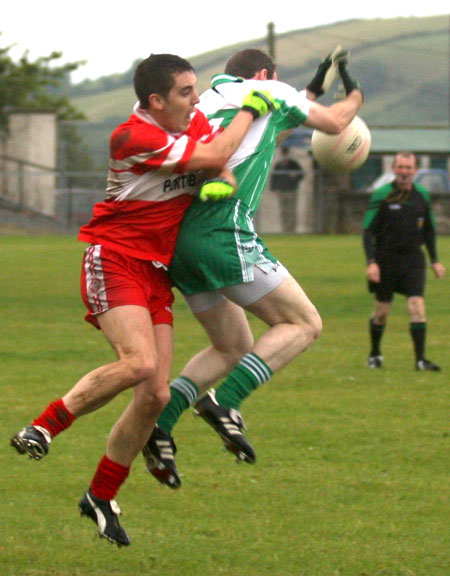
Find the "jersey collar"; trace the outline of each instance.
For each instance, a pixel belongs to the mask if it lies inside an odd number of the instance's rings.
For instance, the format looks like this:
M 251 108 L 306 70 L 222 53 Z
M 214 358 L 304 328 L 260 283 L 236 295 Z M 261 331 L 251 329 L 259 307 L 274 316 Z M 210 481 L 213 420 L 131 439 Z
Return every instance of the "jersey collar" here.
M 242 83 L 245 79 L 226 74 L 215 74 L 211 79 L 211 87 L 215 90 L 220 84 L 229 83 Z

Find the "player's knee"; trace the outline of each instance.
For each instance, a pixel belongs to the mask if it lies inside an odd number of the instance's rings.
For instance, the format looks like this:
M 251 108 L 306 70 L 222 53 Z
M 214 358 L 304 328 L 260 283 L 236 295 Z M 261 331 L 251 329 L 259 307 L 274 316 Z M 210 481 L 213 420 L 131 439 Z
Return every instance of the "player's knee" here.
M 321 336 L 323 326 L 322 319 L 316 309 L 315 311 L 310 314 L 308 318 L 307 328 L 308 338 L 311 344 Z
M 161 386 L 156 389 L 151 393 L 149 398 L 151 406 L 152 406 L 152 410 L 158 413 L 161 413 L 170 400 L 170 389 L 168 385 L 166 386 Z
M 131 385 L 134 386 L 139 384 L 151 378 L 156 374 L 157 368 L 157 358 L 149 356 L 144 358 L 140 357 L 134 358 L 128 361 L 128 368 Z
M 252 336 L 247 338 L 233 344 L 228 350 L 221 352 L 226 355 L 229 363 L 234 366 L 238 363 L 243 356 L 251 351 L 254 344 L 254 340 Z
M 425 310 L 425 305 L 423 297 L 410 297 L 407 303 L 410 316 L 411 322 L 424 322 L 426 317 Z
M 136 399 L 139 413 L 146 419 L 157 418 L 161 413 L 170 400 L 170 390 L 168 384 L 164 384 L 166 385 L 152 386 L 147 387 L 145 386 L 139 388 L 136 393 Z
M 297 333 L 292 333 L 292 337 L 301 342 L 301 352 L 307 349 L 320 337 L 322 330 L 322 321 L 320 316 L 317 311 L 311 311 L 305 318 L 305 316 L 298 322 L 293 325 L 297 327 Z
M 388 314 L 387 312 L 383 310 L 384 311 L 379 311 L 372 316 L 372 320 L 374 324 L 378 325 L 382 325 L 386 324 Z
M 242 357 L 252 350 L 254 343 L 253 335 L 250 329 L 243 329 L 241 330 L 234 329 L 234 337 L 228 337 L 223 340 L 221 339 L 214 342 L 213 347 L 215 351 L 226 363 L 230 369 L 238 363 Z

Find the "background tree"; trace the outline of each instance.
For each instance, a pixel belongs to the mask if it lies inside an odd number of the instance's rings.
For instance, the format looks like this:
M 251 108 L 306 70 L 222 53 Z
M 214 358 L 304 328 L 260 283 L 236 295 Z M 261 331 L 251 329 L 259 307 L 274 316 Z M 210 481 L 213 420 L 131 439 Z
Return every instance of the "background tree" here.
M 10 51 L 13 46 L 8 46 L 0 49 L 0 129 L 8 130 L 8 112 L 12 109 L 28 111 L 39 110 L 51 111 L 55 113 L 58 121 L 85 120 L 84 114 L 72 105 L 67 95 L 70 90 L 70 73 L 78 69 L 85 61 L 79 61 L 60 65 L 56 64 L 62 56 L 62 52 L 53 51 L 50 55 L 38 58 L 32 62 L 29 58 L 29 52 L 25 51 L 19 61 L 14 61 L 10 55 Z M 75 124 L 59 122 L 59 149 L 65 151 L 64 159 L 70 158 L 70 172 L 85 172 L 93 170 L 93 164 L 86 145 L 84 144 Z M 58 162 L 59 171 L 67 171 L 68 167 Z M 85 186 L 87 180 L 82 179 Z M 72 180 L 71 184 L 78 184 Z
M 65 64 L 58 66 L 54 66 L 55 61 L 62 57 L 62 53 L 54 51 L 49 56 L 41 57 L 31 62 L 27 50 L 16 63 L 9 54 L 12 46 L 0 48 L 0 127 L 7 128 L 7 112 L 11 107 L 29 110 L 45 109 L 54 111 L 59 119 L 83 119 L 84 115 L 72 106 L 66 94 L 70 81 L 69 74 L 85 63 L 81 61 Z

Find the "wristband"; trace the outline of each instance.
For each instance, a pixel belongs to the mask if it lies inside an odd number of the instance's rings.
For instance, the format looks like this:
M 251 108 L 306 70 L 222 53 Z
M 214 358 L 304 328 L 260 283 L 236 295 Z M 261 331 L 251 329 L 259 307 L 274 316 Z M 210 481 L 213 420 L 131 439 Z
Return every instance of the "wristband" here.
M 246 105 L 243 105 L 241 109 L 243 110 L 251 113 L 253 117 L 253 120 L 255 120 L 259 118 L 260 117 L 260 113 L 254 108 L 250 106 Z
M 274 111 L 274 109 L 279 108 L 279 104 L 273 99 L 268 91 L 262 92 L 263 91 L 252 90 L 244 99 L 242 105 L 242 110 L 252 113 L 253 120 L 257 119 L 261 116 L 265 115 L 270 112 Z

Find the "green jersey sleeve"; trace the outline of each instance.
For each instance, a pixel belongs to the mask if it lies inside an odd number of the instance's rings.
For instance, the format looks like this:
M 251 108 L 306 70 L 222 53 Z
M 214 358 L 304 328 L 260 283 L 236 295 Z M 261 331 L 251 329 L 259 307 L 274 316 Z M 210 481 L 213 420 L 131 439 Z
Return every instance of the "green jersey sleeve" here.
M 383 201 L 388 195 L 392 189 L 392 185 L 388 184 L 374 191 L 370 199 L 369 207 L 365 214 L 363 221 L 363 229 L 365 230 L 369 228 L 377 214 Z

